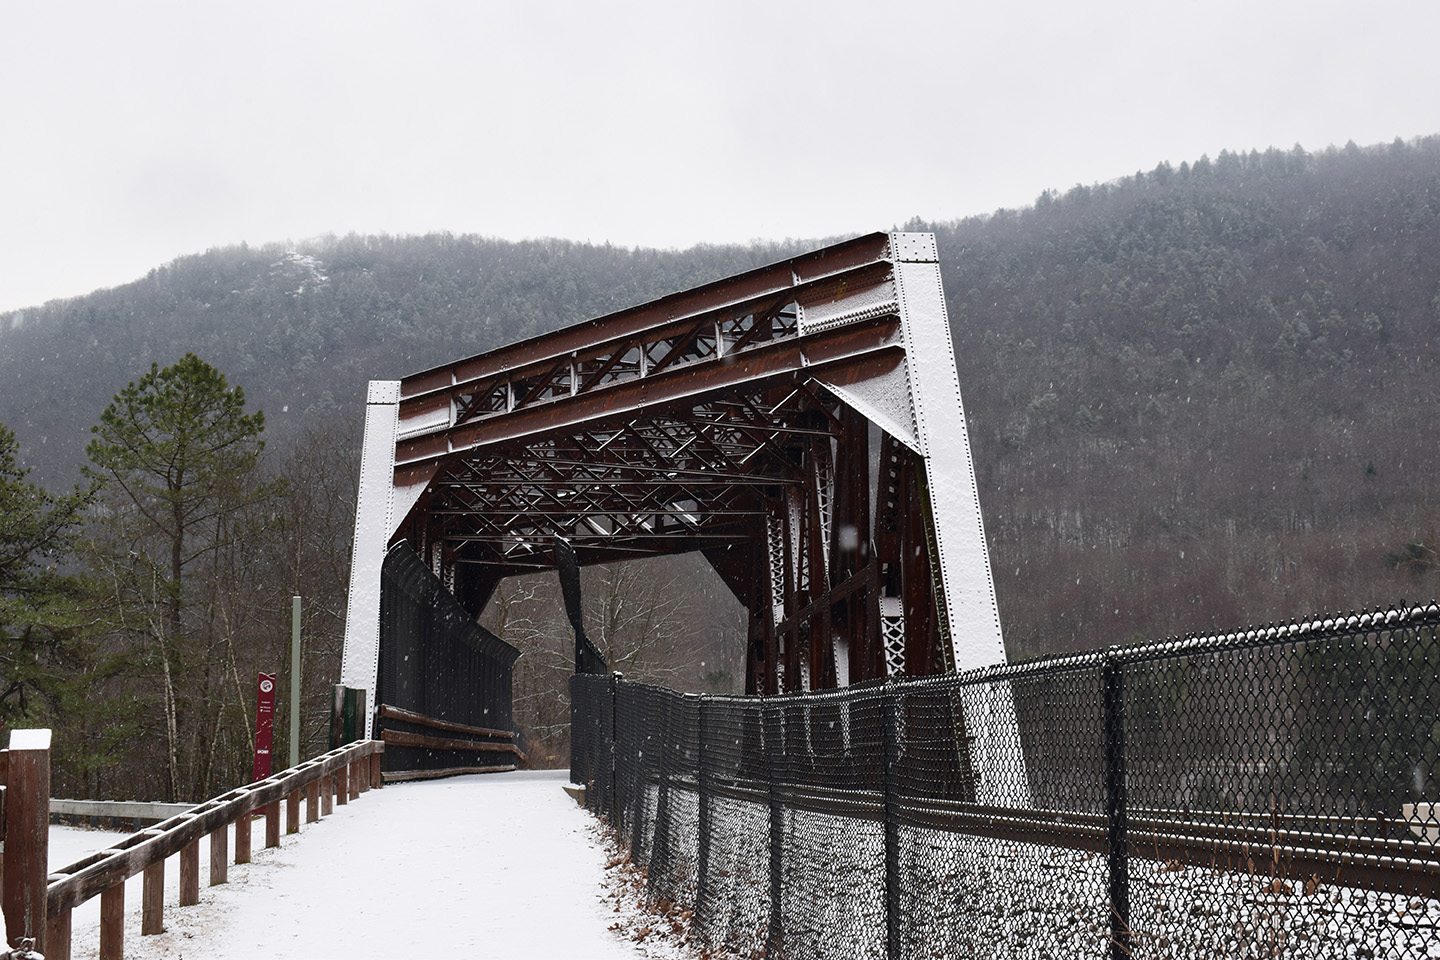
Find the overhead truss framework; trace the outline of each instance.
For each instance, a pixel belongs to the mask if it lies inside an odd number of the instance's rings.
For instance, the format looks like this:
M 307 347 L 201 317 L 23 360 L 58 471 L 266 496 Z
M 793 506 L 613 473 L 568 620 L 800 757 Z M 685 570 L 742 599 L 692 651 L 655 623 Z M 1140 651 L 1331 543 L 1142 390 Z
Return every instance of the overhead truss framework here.
M 408 377 L 371 384 L 345 650 L 344 683 L 374 689 L 376 645 L 371 607 L 378 608 L 378 564 L 389 544 L 408 539 L 467 609 L 477 616 L 503 577 L 555 568 L 555 537 L 569 541 L 582 565 L 700 550 L 750 613 L 747 690 L 765 693 L 835 686 L 898 673 L 928 674 L 996 663 L 1004 654 L 933 235 L 880 232 Z

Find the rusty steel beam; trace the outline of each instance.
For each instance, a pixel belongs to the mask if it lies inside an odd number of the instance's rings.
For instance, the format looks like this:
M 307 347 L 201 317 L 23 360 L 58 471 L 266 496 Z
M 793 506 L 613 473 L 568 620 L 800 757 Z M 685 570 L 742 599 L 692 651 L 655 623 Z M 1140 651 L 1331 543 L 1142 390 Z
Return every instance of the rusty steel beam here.
M 514 409 L 505 415 L 432 429 L 418 428 L 398 441 L 394 460 L 398 470 L 509 440 L 567 433 L 592 424 L 638 415 L 654 406 L 688 400 L 694 401 L 735 388 L 792 382 L 796 374 L 832 376 L 844 382 L 855 382 L 893 366 L 903 350 L 897 322 L 884 317 L 818 334 L 812 339 L 771 342 L 734 356 L 613 383 L 539 405 Z M 406 404 L 401 400 L 401 430 L 406 430 Z
M 717 320 L 759 303 L 767 302 L 803 286 L 822 295 L 829 290 L 815 282 L 844 276 L 858 268 L 872 268 L 885 262 L 890 236 L 878 232 L 774 265 L 670 295 L 640 306 L 576 324 L 515 344 L 412 375 L 401 382 L 401 397 L 407 400 L 449 391 L 453 386 L 479 382 L 514 370 L 531 369 L 546 362 L 594 351 L 597 347 L 647 335 L 660 336 L 700 314 L 717 314 Z

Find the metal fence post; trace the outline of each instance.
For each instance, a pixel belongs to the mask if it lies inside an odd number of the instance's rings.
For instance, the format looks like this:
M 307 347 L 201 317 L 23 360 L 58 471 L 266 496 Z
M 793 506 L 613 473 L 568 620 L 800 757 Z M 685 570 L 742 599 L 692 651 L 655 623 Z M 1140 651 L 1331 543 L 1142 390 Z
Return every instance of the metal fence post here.
M 652 893 L 673 901 L 678 898 L 666 895 L 672 892 L 672 831 L 675 827 L 671 802 L 670 781 L 677 776 L 676 762 L 684 759 L 686 705 L 693 695 L 687 694 L 676 696 L 672 694 L 663 698 L 664 718 L 661 726 L 662 734 L 659 746 L 658 781 L 651 850 L 649 879 Z
M 884 893 L 886 928 L 886 955 L 889 960 L 897 960 L 901 955 L 901 902 L 896 779 L 900 758 L 899 728 L 897 694 L 892 680 L 886 678 L 881 696 L 883 753 L 881 768 L 884 811 Z
M 617 688 L 621 675 L 618 671 L 611 674 L 609 684 L 610 702 L 609 771 L 606 811 L 612 826 L 618 830 L 621 826 L 618 818 L 619 806 L 618 802 L 617 763 L 618 728 L 617 723 Z
M 1118 654 L 1113 648 L 1106 653 L 1102 668 L 1102 696 L 1105 743 L 1108 887 L 1111 931 L 1109 954 L 1111 960 L 1125 960 L 1130 957 L 1132 933 L 1129 922 L 1125 720 L 1124 711 L 1124 667 Z
M 655 738 L 654 729 L 656 718 L 654 689 L 635 691 L 643 696 L 642 705 L 630 719 L 630 728 L 642 727 L 644 732 L 634 736 L 628 756 L 631 773 L 630 785 L 631 795 L 627 798 L 626 807 L 629 811 L 631 859 L 637 865 L 643 861 L 645 820 L 645 803 L 648 792 L 648 778 L 646 765 L 653 762 L 654 752 L 651 748 Z M 663 782 L 657 782 L 657 819 L 664 792 Z M 663 747 L 657 776 L 663 781 Z M 652 857 L 647 866 L 652 877 L 655 865 L 652 846 Z M 661 720 L 662 742 L 666 737 L 665 722 Z M 658 822 L 652 835 L 652 842 L 658 832 Z
M 775 717 L 780 708 L 762 697 L 762 742 L 764 755 L 769 805 L 769 911 L 765 957 L 782 957 L 785 943 L 782 893 L 784 858 L 784 824 L 783 807 L 776 789 L 776 771 L 778 754 L 784 749 Z
M 708 697 L 700 695 L 697 705 L 697 750 L 696 754 L 697 774 L 697 871 L 695 909 L 696 925 L 703 925 L 702 911 L 706 903 L 711 841 L 710 819 L 711 815 L 711 789 L 707 781 L 707 760 L 705 734 L 705 716 Z
M 571 731 L 571 745 L 570 772 L 571 782 L 585 788 L 585 807 L 592 811 L 596 809 L 592 768 L 592 749 L 590 729 L 594 721 L 593 712 L 594 706 L 585 681 L 580 674 L 573 674 L 569 679 Z

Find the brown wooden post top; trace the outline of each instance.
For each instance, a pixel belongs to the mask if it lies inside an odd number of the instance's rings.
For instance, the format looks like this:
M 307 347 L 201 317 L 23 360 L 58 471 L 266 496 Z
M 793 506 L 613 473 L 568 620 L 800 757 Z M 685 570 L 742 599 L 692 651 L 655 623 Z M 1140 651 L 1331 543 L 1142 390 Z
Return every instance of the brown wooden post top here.
M 10 731 L 6 773 L 4 870 L 0 885 L 0 902 L 3 906 L 7 941 L 15 946 L 22 937 L 35 938 L 37 951 L 44 953 L 46 933 L 46 884 L 48 872 L 48 850 L 51 729 L 20 729 Z

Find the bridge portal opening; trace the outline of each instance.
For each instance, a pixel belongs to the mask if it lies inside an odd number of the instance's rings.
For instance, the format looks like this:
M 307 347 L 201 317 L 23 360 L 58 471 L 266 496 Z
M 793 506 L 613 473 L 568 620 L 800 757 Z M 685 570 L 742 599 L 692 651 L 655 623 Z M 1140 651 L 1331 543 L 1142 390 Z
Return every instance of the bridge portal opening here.
M 580 571 L 586 633 L 609 667 L 631 679 L 696 694 L 744 693 L 746 613 L 701 554 L 692 553 L 591 566 Z M 570 746 L 569 678 L 574 672 L 573 636 L 556 574 L 550 572 L 510 577 L 498 584 L 478 623 L 524 653 L 514 666 L 513 720 L 526 737 L 526 749 L 531 765 L 564 765 Z

